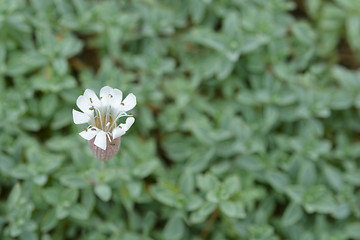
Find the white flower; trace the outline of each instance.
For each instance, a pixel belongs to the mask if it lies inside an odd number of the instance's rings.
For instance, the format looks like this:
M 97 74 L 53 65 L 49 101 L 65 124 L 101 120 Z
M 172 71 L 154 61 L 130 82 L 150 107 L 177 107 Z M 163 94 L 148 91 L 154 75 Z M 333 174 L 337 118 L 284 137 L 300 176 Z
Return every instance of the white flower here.
M 112 143 L 116 139 L 125 134 L 127 130 L 131 127 L 135 120 L 133 116 L 126 113 L 128 111 L 134 108 L 136 104 L 136 99 L 135 95 L 131 93 L 124 99 L 121 91 L 117 89 L 105 86 L 100 90 L 100 99 L 91 89 L 86 89 L 83 95 L 79 96 L 76 102 L 77 105 L 82 112 L 73 109 L 73 119 L 75 124 L 89 124 L 89 126 L 83 131 L 78 134 L 89 142 L 95 137 L 93 141 L 94 145 L 104 150 L 106 150 L 108 143 Z M 124 123 L 118 125 L 117 122 L 121 117 L 128 117 Z

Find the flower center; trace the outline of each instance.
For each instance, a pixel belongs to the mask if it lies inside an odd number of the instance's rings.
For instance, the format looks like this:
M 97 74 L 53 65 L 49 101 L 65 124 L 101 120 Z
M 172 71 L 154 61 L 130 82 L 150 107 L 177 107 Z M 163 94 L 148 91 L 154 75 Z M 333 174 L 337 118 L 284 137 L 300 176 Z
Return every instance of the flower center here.
M 111 114 L 104 114 L 100 116 L 102 117 L 96 116 L 95 115 L 94 122 L 94 126 L 106 132 L 111 132 L 113 130 L 114 126 L 114 119 Z

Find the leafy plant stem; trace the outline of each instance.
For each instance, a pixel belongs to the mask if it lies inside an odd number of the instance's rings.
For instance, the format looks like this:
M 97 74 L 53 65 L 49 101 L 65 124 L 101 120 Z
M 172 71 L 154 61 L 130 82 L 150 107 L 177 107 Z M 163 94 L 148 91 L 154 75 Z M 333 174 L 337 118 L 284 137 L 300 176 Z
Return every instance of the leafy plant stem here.
M 219 210 L 217 209 L 215 209 L 212 213 L 209 220 L 206 225 L 203 229 L 201 233 L 201 238 L 206 239 L 207 239 L 207 237 L 211 230 L 219 214 Z
M 104 161 L 101 161 L 100 177 L 101 182 L 104 178 Z

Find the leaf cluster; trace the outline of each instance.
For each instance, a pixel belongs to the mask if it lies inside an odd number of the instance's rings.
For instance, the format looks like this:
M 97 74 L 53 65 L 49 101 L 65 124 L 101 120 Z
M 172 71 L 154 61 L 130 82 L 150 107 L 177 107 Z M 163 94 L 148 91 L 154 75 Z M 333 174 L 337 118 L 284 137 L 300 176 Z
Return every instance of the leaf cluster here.
M 82 0 L 0 0 L 0 191 L 0 238 L 25 240 L 98 239 L 151 240 L 209 239 L 334 240 L 360 239 L 360 144 L 358 135 L 360 130 L 360 6 L 358 0 L 185 0 L 181 1 L 159 0 L 94 1 Z M 82 130 L 73 124 L 71 113 L 77 97 L 87 88 L 98 91 L 104 84 L 120 89 L 126 94 L 133 92 L 137 97 L 138 104 L 133 112 L 136 118 L 135 124 L 123 138 L 120 153 L 100 170 L 100 163 L 92 156 L 87 143 L 76 134 Z

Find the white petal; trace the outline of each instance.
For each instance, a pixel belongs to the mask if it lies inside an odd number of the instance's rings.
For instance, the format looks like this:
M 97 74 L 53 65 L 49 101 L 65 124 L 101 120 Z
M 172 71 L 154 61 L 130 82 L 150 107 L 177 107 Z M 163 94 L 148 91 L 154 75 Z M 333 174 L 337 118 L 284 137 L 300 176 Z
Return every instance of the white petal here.
M 114 101 L 116 101 L 120 104 L 122 100 L 122 95 L 123 95 L 121 90 L 115 88 L 111 93 L 113 95 Z
M 88 123 L 90 121 L 90 117 L 86 114 L 73 109 L 73 120 L 75 124 L 79 124 Z
M 128 117 L 126 120 L 125 124 L 121 124 L 113 130 L 112 134 L 114 139 L 121 136 L 125 134 L 130 127 L 132 126 L 135 121 L 135 118 L 133 117 Z
M 135 107 L 136 103 L 136 96 L 134 94 L 130 93 L 124 100 L 121 105 L 122 105 L 121 110 L 125 112 L 130 110 Z
M 105 86 L 101 88 L 100 93 L 100 97 L 105 98 L 103 97 L 108 97 L 108 96 L 111 92 L 113 90 L 112 88 L 108 86 Z
M 105 86 L 101 88 L 100 92 L 100 96 L 101 102 L 103 107 L 106 107 L 110 101 L 111 100 L 111 96 L 113 96 L 109 93 L 111 93 L 113 89 L 112 88 L 108 86 Z
M 104 150 L 106 150 L 107 142 L 106 132 L 102 131 L 98 132 L 95 138 L 94 144 L 100 148 Z
M 119 128 L 121 127 L 117 127 L 112 131 L 113 139 L 115 139 L 125 134 L 126 133 L 125 129 Z
M 111 104 L 112 112 L 115 116 L 116 115 L 122 110 L 120 110 L 122 99 L 122 91 L 121 91 L 118 89 L 112 89 L 114 90 L 110 93 L 113 97 L 110 103 Z
M 76 102 L 76 103 L 79 108 L 80 109 L 85 113 L 90 116 L 94 115 L 93 114 L 93 110 L 88 109 L 92 107 L 92 105 L 89 99 L 84 96 L 80 95 L 82 96 L 79 96 Z
M 88 129 L 88 130 L 80 132 L 79 135 L 85 139 L 87 140 L 91 140 L 94 136 L 95 137 L 99 130 L 97 128 L 93 127 L 92 129 Z M 95 130 L 91 130 L 93 129 L 97 129 Z
M 124 127 L 126 131 L 132 126 L 135 121 L 135 118 L 133 117 L 128 117 L 126 120 L 125 125 L 124 123 L 123 129 Z
M 91 103 L 92 104 L 96 107 L 100 107 L 101 105 L 99 98 L 97 96 L 93 90 L 87 89 L 86 89 L 84 93 L 84 96 L 89 99 L 89 100 Z

